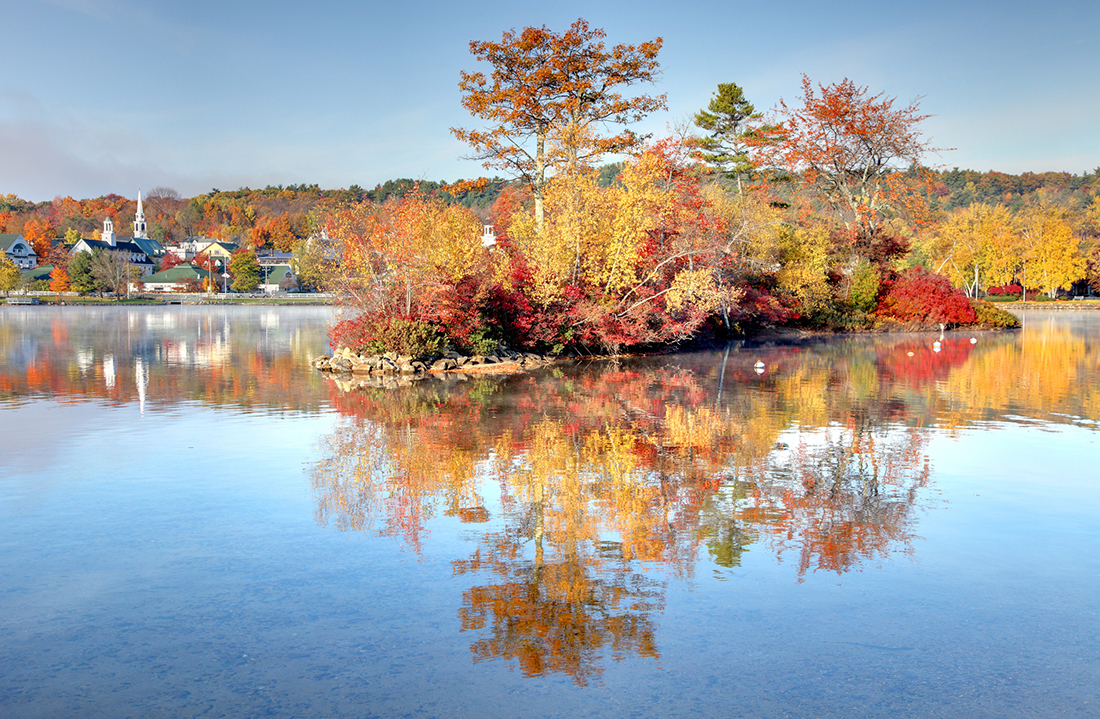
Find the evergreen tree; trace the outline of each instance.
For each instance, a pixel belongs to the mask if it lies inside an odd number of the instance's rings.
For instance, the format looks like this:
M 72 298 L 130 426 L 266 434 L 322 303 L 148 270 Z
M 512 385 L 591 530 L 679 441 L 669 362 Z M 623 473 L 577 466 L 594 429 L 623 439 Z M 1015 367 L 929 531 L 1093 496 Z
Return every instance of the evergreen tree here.
M 70 287 L 81 295 L 85 295 L 98 289 L 98 283 L 92 272 L 92 264 L 93 254 L 85 252 L 76 252 L 70 261 L 68 269 Z M 92 252 L 101 252 L 101 250 L 95 250 Z
M 742 139 L 745 133 L 744 122 L 760 118 L 753 105 L 744 98 L 742 88 L 733 83 L 721 83 L 706 109 L 695 114 L 695 124 L 709 134 L 698 141 L 702 159 L 714 167 L 726 178 L 736 179 L 739 193 L 741 192 L 741 178 L 753 170 Z

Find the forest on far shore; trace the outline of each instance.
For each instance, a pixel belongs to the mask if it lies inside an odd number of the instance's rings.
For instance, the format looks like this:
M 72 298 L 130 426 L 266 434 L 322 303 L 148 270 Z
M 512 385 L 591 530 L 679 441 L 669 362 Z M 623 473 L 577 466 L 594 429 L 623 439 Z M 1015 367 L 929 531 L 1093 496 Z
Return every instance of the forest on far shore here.
M 228 241 L 258 249 L 290 251 L 294 243 L 319 230 L 324 211 L 332 207 L 359 203 L 380 204 L 391 198 L 402 198 L 417 187 L 421 193 L 449 204 L 462 205 L 487 220 L 491 207 L 506 187 L 522 184 L 499 177 L 480 179 L 481 186 L 471 188 L 466 180 L 452 182 L 403 178 L 388 180 L 367 191 L 361 187 L 323 189 L 314 183 L 223 191 L 216 188 L 187 199 L 171 188 L 157 186 L 142 194 L 149 236 L 167 246 L 193 236 Z M 1040 190 L 1068 209 L 1085 208 L 1100 192 L 1100 167 L 1080 175 L 1062 172 L 1027 172 L 1017 175 L 995 171 L 960 170 L 930 169 L 933 181 L 930 200 L 932 210 L 947 213 L 976 204 L 1004 205 L 1015 213 L 1034 201 Z M 51 201 L 32 202 L 9 194 L 0 196 L 0 233 L 22 234 L 31 242 L 39 241 L 36 251 L 43 256 L 45 238 L 81 237 L 94 239 L 108 216 L 122 234 L 133 224 L 137 199 L 114 194 L 91 198 L 56 197 Z M 598 183 L 604 187 L 614 182 L 624 163 L 619 162 L 602 165 Z

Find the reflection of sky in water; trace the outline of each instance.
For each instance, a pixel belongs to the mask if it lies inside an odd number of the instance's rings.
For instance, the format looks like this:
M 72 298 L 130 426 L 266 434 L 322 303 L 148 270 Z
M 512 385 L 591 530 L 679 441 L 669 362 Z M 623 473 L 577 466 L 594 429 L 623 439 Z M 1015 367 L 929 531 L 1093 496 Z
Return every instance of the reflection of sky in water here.
M 886 441 L 918 426 L 933 477 L 913 518 L 911 552 L 872 556 L 846 572 L 807 570 L 799 584 L 793 556 L 759 540 L 725 566 L 703 547 L 683 575 L 654 560 L 630 563 L 660 606 L 648 610 L 659 658 L 602 647 L 601 674 L 582 687 L 562 672 L 526 677 L 513 659 L 470 660 L 486 629 L 462 629 L 460 613 L 473 590 L 503 582 L 490 568 L 456 573 L 490 534 L 531 531 L 524 503 L 502 504 L 495 446 L 481 447 L 479 427 L 496 440 L 542 418 L 522 377 L 504 391 L 467 383 L 457 430 L 480 459 L 473 466 L 485 512 L 437 513 L 428 520 L 419 555 L 398 537 L 377 537 L 378 530 L 341 532 L 313 521 L 319 505 L 309 475 L 343 427 L 378 426 L 332 410 L 343 401 L 301 363 L 325 348 L 299 314 L 268 310 L 233 318 L 212 314 L 130 316 L 105 339 L 75 326 L 43 329 L 13 351 L 5 340 L 0 432 L 20 439 L 0 456 L 0 626 L 0 703 L 4 716 L 677 716 L 1090 716 L 1100 698 L 1100 637 L 1095 598 L 1100 595 L 1100 503 L 1095 492 L 1097 444 L 1088 390 L 1100 382 L 1052 356 L 1045 374 L 1035 365 L 1013 365 L 1015 337 L 982 338 L 974 352 L 904 375 L 905 351 L 877 354 L 877 363 L 833 340 L 802 354 L 777 347 L 732 352 L 721 376 L 718 355 L 698 354 L 623 365 L 625 374 L 672 362 L 691 378 L 674 396 L 752 419 L 728 440 L 730 451 L 743 451 L 755 431 L 776 475 L 786 477 L 798 448 L 817 457 L 850 433 L 848 419 L 820 425 L 837 408 L 868 419 Z M 533 375 L 537 388 L 571 386 L 573 414 L 605 410 L 613 424 L 667 439 L 669 458 L 677 451 L 628 375 L 586 385 L 584 372 Z M 168 346 L 217 347 L 228 351 L 209 383 L 166 373 Z M 378 395 L 397 437 L 436 452 L 421 410 L 392 395 Z M 647 486 L 666 486 L 699 459 L 698 448 L 645 477 Z M 73 348 L 71 367 L 33 363 L 60 340 Z M 1006 385 L 980 368 L 983 358 L 1024 371 Z M 519 567 L 535 562 L 533 546 L 517 534 Z M 683 433 L 710 416 L 696 408 L 681 417 Z M 1073 317 L 1077 335 L 1096 337 L 1097 325 Z M 775 437 L 760 429 L 776 417 L 801 419 L 801 427 L 777 420 Z M 11 356 L 34 370 L 16 383 Z M 724 507 L 741 503 L 726 478 Z M 279 354 L 293 356 L 298 374 L 277 364 Z M 770 369 L 759 377 L 750 369 L 760 354 Z M 623 533 L 608 531 L 597 539 L 622 544 Z M 107 386 L 106 357 L 113 358 L 114 387 Z M 866 457 L 884 459 L 886 449 L 877 445 Z M 567 424 L 570 410 L 548 415 Z

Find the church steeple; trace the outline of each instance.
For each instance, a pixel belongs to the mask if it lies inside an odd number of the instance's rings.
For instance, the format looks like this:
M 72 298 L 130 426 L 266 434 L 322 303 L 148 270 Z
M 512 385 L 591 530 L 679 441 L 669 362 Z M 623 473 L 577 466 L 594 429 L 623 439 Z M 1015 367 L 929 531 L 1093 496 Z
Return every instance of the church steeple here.
M 113 220 L 108 216 L 104 221 L 104 225 L 100 240 L 106 243 L 111 247 L 116 247 L 116 242 L 113 230 Z
M 136 239 L 146 239 L 146 223 L 142 203 L 141 194 L 139 189 L 137 201 L 137 209 L 133 226 L 133 237 Z

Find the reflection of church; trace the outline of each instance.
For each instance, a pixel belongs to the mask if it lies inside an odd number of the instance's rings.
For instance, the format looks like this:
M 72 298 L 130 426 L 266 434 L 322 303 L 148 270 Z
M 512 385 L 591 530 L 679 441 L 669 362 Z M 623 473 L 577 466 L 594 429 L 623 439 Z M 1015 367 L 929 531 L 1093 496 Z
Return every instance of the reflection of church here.
M 73 247 L 72 253 L 83 252 L 91 253 L 95 249 L 125 254 L 131 266 L 138 268 L 144 277 L 156 271 L 158 263 L 165 253 L 163 246 L 156 240 L 148 237 L 145 217 L 139 190 L 135 219 L 133 223 L 133 234 L 129 237 L 115 235 L 112 218 L 108 217 L 104 220 L 103 230 L 99 240 L 80 239 Z

